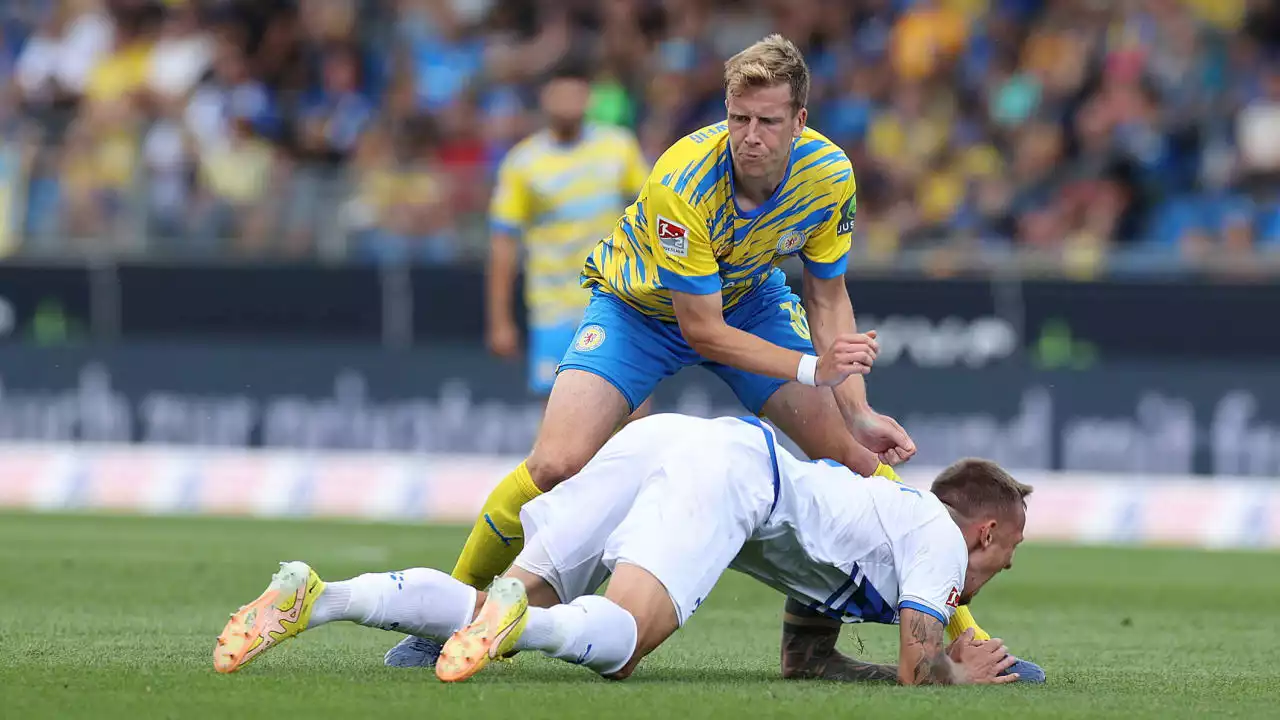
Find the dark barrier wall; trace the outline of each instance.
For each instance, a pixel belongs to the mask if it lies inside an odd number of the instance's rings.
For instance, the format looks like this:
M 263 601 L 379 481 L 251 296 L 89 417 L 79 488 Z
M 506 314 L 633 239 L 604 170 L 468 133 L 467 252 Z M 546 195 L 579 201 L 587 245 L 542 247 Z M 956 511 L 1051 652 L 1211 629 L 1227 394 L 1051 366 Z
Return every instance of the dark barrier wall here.
M 298 267 L 124 267 L 0 267 L 0 437 L 39 440 L 81 439 L 203 444 L 518 453 L 528 449 L 540 417 L 540 402 L 524 392 L 524 366 L 496 361 L 480 350 L 482 273 L 479 268 L 397 269 Z M 1280 307 L 1280 285 L 1101 283 L 854 278 L 849 287 L 863 327 L 880 329 L 883 350 L 869 384 L 874 405 L 902 419 L 917 439 L 924 463 L 944 463 L 964 454 L 991 456 L 1016 467 L 1280 476 L 1280 332 L 1270 331 L 1269 319 Z M 692 369 L 663 384 L 657 396 L 659 407 L 700 414 L 743 412 L 711 375 Z
M 169 267 L 123 265 L 97 268 L 0 267 L 0 339 L 35 339 L 48 344 L 65 337 L 104 340 L 231 340 L 278 343 L 373 343 L 403 346 L 450 342 L 478 343 L 482 319 L 482 270 L 478 267 L 376 270 L 371 268 L 299 266 L 261 267 Z M 1229 285 L 1212 283 L 1011 281 L 851 278 L 849 289 L 864 328 L 877 327 L 887 344 L 885 364 L 901 360 L 921 367 L 981 367 L 1017 358 L 1041 367 L 1084 368 L 1112 360 L 1264 361 L 1280 357 L 1280 333 L 1257 321 L 1280 311 L 1280 285 Z
M 530 445 L 540 417 L 540 402 L 526 395 L 520 367 L 491 359 L 474 345 L 398 350 L 351 346 L 252 346 L 138 343 L 108 347 L 47 349 L 15 344 L 0 348 L 0 438 L 39 440 L 84 440 L 465 452 L 524 452 Z M 972 369 L 957 367 L 920 368 L 900 363 L 876 369 L 869 381 L 873 403 L 902 420 L 920 444 L 920 463 L 946 463 L 962 455 L 985 455 L 1019 468 L 1056 468 L 1130 472 L 1280 475 L 1280 374 L 1263 365 L 1169 360 L 1159 363 L 1118 361 L 1083 370 L 1043 370 L 1012 363 Z M 663 383 L 657 395 L 658 407 L 698 414 L 736 414 L 744 412 L 711 374 L 692 368 Z

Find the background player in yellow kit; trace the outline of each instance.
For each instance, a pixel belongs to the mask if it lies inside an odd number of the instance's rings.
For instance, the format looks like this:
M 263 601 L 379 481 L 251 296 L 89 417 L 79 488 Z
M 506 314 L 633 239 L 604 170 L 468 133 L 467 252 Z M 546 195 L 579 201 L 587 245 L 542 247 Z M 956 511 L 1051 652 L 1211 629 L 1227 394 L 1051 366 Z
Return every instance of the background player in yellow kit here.
M 514 306 L 516 282 L 523 262 L 526 307 L 529 313 L 527 359 L 529 389 L 542 397 L 551 390 L 559 363 L 572 342 L 592 293 L 582 287 L 580 276 L 585 259 L 604 236 L 611 232 L 621 211 L 639 195 L 650 169 L 633 134 L 623 129 L 592 124 L 584 121 L 591 91 L 589 67 L 571 58 L 554 66 L 540 92 L 540 105 L 547 126 L 518 143 L 501 161 L 490 207 L 491 241 L 487 278 L 486 334 L 489 350 L 500 357 L 515 358 L 521 350 Z M 420 666 L 434 661 L 439 643 L 410 636 L 388 652 L 385 661 L 393 666 Z M 648 413 L 647 401 L 638 406 L 635 417 Z
M 547 127 L 522 140 L 502 159 L 490 207 L 491 247 L 488 265 L 487 312 L 487 344 L 495 355 L 514 358 L 521 350 L 514 308 L 514 290 L 523 254 L 526 305 L 529 313 L 527 358 L 530 390 L 546 396 L 554 382 L 557 366 L 573 339 L 590 297 L 578 279 L 585 259 L 600 239 L 610 232 L 620 212 L 638 195 L 650 169 L 634 136 L 627 130 L 590 124 L 584 120 L 591 92 L 589 68 L 579 62 L 567 61 L 556 66 L 541 91 L 540 103 Z
M 454 570 L 454 577 L 481 588 L 506 568 L 522 547 L 519 511 L 523 504 L 579 471 L 661 379 L 689 365 L 702 365 L 723 379 L 751 412 L 769 418 L 810 457 L 833 459 L 863 475 L 894 473 L 887 467 L 911 458 L 916 448 L 898 422 L 871 409 L 861 375 L 869 371 L 878 349 L 874 334 L 858 334 L 844 279 L 856 212 L 855 182 L 850 161 L 840 148 L 806 124 L 810 72 L 793 43 L 775 34 L 729 59 L 725 71 L 727 122 L 706 127 L 678 141 L 659 159 L 636 200 L 586 261 L 582 282 L 594 292 L 573 345 L 562 361 L 532 454 L 497 486 L 488 498 Z M 793 255 L 804 261 L 803 302 L 790 290 L 778 265 Z M 966 610 L 951 628 L 961 631 L 973 621 Z

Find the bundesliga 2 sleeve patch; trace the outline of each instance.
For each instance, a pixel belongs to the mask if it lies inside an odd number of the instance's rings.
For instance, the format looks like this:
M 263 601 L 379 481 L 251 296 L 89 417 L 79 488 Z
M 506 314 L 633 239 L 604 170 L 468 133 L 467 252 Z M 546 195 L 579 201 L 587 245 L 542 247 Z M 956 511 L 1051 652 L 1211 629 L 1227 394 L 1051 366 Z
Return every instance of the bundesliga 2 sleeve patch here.
M 657 219 L 655 231 L 659 242 L 664 252 L 669 255 L 682 258 L 688 256 L 688 236 L 687 229 L 680 224 L 659 215 Z
M 852 232 L 854 228 L 856 212 L 856 194 L 848 199 L 841 212 L 841 216 L 837 225 L 836 231 L 838 235 L 848 234 Z

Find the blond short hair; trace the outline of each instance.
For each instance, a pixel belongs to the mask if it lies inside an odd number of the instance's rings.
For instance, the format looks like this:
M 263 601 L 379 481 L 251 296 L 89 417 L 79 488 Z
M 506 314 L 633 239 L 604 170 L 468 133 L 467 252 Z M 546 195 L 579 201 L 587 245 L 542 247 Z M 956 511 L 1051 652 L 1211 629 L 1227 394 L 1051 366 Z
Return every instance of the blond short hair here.
M 772 34 L 731 57 L 725 64 L 725 86 L 727 95 L 736 96 L 749 89 L 771 87 L 784 83 L 790 86 L 793 110 L 798 110 L 806 106 L 810 87 L 810 74 L 802 53 L 796 45 L 779 34 Z
M 985 459 L 967 458 L 959 461 L 944 470 L 933 482 L 931 490 L 941 501 L 967 519 L 978 520 L 994 516 L 1007 516 L 1010 512 L 1025 508 L 1026 498 L 1034 491 L 1031 486 L 1020 482 L 996 463 Z

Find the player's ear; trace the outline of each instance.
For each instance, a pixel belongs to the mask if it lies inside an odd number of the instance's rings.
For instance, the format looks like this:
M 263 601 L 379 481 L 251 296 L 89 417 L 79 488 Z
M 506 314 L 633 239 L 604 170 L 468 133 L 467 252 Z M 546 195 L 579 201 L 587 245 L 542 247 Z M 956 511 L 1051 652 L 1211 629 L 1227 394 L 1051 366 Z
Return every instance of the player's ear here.
M 807 124 L 807 108 L 802 107 L 797 111 L 795 124 L 793 130 L 793 138 L 799 138 Z
M 994 518 L 985 522 L 981 527 L 979 535 L 979 540 L 981 547 L 985 549 L 994 543 L 995 528 L 998 523 Z

